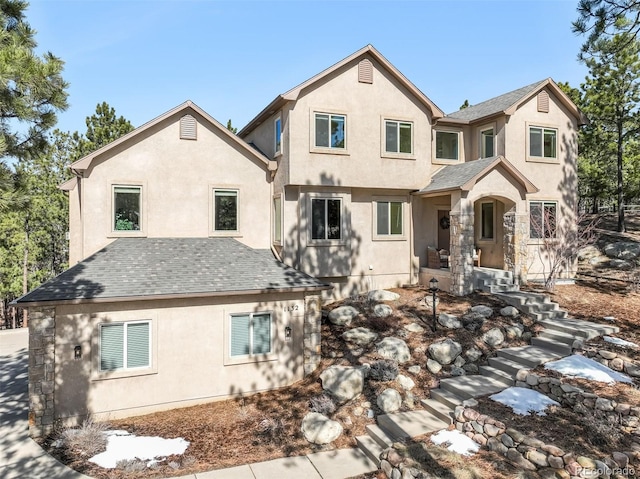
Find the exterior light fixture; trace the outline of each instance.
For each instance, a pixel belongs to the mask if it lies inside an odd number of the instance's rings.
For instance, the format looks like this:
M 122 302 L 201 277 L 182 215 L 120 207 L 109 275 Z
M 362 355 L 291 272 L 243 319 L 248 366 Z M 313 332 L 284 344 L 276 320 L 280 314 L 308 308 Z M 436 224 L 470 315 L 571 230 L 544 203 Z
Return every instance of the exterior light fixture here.
M 432 328 L 434 332 L 436 331 L 437 323 L 436 311 L 437 291 L 439 290 L 438 285 L 438 281 L 434 276 L 429 282 L 429 290 L 432 294 L 432 301 L 433 319 L 433 323 Z
M 292 329 L 290 326 L 286 326 L 284 329 L 285 342 L 286 341 L 290 341 L 292 337 Z
M 82 350 L 80 345 L 78 345 L 74 347 L 74 359 L 77 360 L 81 359 L 82 357 Z

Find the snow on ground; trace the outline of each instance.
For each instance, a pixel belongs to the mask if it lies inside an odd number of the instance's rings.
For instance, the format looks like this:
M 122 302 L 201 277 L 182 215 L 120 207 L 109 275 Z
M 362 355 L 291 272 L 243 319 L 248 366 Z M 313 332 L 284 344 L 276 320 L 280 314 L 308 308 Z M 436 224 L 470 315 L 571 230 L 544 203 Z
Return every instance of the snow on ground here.
M 478 452 L 480 446 L 470 438 L 458 430 L 442 430 L 431 436 L 431 440 L 435 445 L 448 444 L 447 450 L 466 456 L 470 456 Z
M 529 415 L 533 412 L 539 415 L 545 415 L 545 410 L 548 406 L 560 404 L 545 395 L 531 389 L 516 387 L 511 387 L 500 392 L 489 397 L 489 398 L 512 408 L 515 413 L 522 415 Z
M 567 376 L 578 377 L 612 384 L 616 381 L 630 383 L 632 382 L 629 376 L 615 371 L 592 359 L 579 355 L 572 355 L 557 361 L 549 362 L 545 364 L 545 369 L 557 371 Z
M 637 344 L 623 339 L 607 336 L 603 336 L 604 341 L 607 342 L 623 347 L 626 347 L 635 349 L 639 347 Z
M 166 439 L 158 437 L 138 437 L 125 431 L 106 431 L 108 443 L 105 451 L 89 459 L 92 462 L 102 467 L 111 469 L 116 467 L 118 461 L 123 460 L 130 460 L 137 459 L 150 461 L 156 458 L 174 455 L 183 454 L 190 443 L 181 438 L 170 439 Z

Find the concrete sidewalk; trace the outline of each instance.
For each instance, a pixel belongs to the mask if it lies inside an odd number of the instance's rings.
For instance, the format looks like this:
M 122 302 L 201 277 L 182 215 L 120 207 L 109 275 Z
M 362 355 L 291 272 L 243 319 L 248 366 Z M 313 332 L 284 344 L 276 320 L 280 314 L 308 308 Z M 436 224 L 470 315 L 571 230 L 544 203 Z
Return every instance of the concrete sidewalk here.
M 28 436 L 28 329 L 0 331 L 0 479 L 90 479 L 89 477 L 72 470 L 49 455 L 35 442 Z M 284 458 L 252 464 L 188 475 L 179 477 L 191 479 L 344 479 L 377 470 L 377 466 L 358 448 L 320 452 L 304 456 Z

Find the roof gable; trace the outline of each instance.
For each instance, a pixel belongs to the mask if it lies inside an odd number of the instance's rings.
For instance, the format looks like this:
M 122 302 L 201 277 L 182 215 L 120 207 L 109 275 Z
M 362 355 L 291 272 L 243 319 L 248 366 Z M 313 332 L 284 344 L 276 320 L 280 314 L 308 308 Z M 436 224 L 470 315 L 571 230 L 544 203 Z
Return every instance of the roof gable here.
M 200 116 L 215 129 L 235 142 L 240 150 L 246 154 L 256 159 L 270 171 L 274 171 L 277 167 L 277 163 L 269 159 L 239 137 L 231 132 L 223 125 L 191 101 L 187 101 L 137 128 L 125 135 L 78 160 L 71 165 L 72 170 L 78 172 L 87 170 L 95 159 L 115 148 L 128 142 L 165 120 L 175 115 L 192 111 L 196 113 Z
M 307 80 L 284 93 L 280 94 L 239 132 L 238 136 L 244 137 L 257 126 L 272 115 L 288 101 L 296 101 L 304 90 L 320 82 L 327 77 L 344 66 L 355 60 L 369 56 L 375 60 L 422 103 L 431 111 L 434 118 L 439 118 L 444 116 L 444 112 L 410 81 L 378 51 L 370 44 L 361 49 Z

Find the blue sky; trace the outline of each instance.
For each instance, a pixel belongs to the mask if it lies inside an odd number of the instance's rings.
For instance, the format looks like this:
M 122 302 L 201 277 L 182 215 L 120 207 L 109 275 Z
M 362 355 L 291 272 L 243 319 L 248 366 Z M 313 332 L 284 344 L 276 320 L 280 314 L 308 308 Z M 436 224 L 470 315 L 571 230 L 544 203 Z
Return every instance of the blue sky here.
M 232 118 L 234 126 L 242 127 L 275 97 L 370 43 L 445 112 L 456 111 L 466 98 L 473 104 L 548 77 L 578 86 L 588 72 L 576 59 L 582 40 L 571 32 L 571 23 L 576 17 L 577 0 L 510 0 L 316 1 L 128 0 L 31 0 L 26 19 L 36 31 L 39 51 L 50 51 L 65 61 L 64 77 L 70 84 L 69 109 L 59 115 L 58 129 L 85 132 L 84 118 L 94 112 L 97 103 L 105 101 L 137 127 L 188 99 L 193 101 L 222 123 Z

